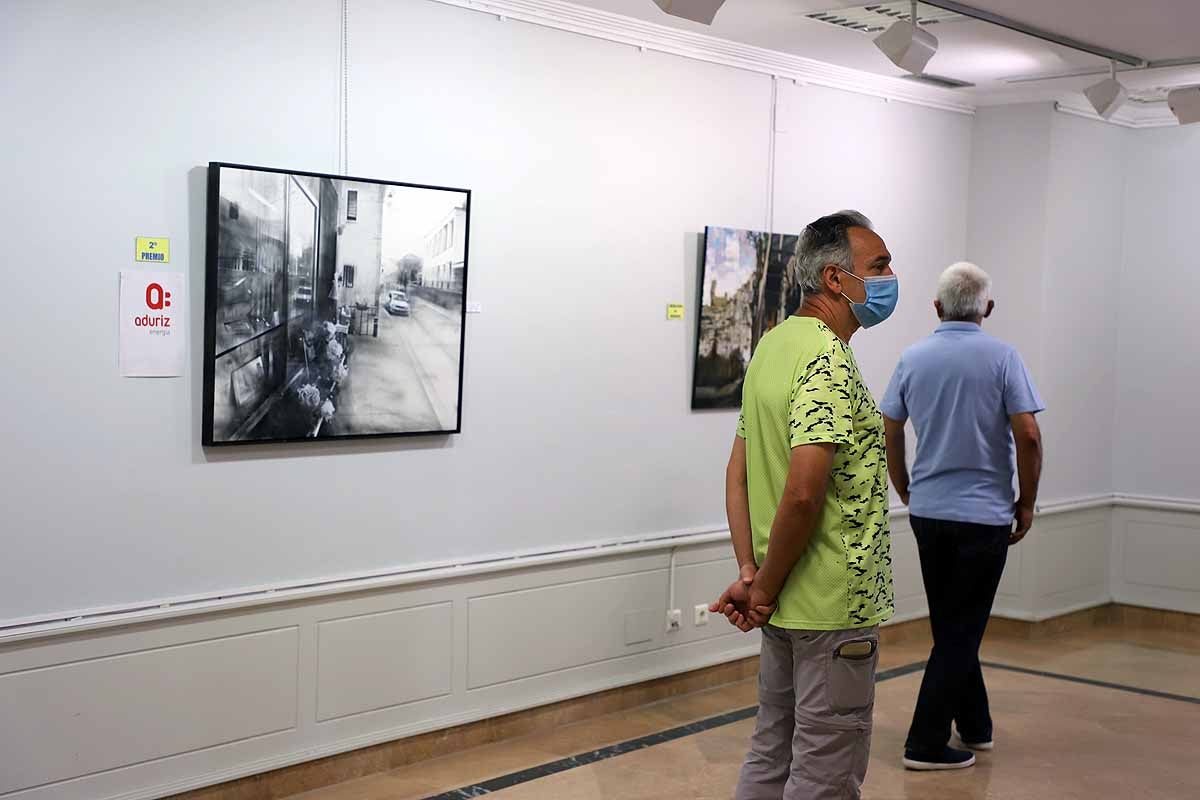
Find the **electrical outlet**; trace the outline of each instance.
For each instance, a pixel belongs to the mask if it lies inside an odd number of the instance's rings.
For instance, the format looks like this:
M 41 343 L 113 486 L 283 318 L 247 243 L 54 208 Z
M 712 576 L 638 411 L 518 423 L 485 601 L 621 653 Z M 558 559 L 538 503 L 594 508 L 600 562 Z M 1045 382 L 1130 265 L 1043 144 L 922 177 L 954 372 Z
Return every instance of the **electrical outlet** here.
M 680 632 L 682 621 L 682 613 L 681 609 L 668 610 L 667 617 L 667 633 Z
M 707 625 L 709 620 L 709 609 L 707 605 L 701 604 L 694 607 L 694 624 L 696 627 Z

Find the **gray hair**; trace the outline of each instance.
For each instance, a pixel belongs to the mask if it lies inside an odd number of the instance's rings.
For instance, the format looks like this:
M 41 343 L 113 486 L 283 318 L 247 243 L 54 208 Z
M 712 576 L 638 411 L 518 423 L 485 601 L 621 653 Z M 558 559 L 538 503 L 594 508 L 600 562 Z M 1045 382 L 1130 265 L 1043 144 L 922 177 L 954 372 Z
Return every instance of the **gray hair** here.
M 950 321 L 968 321 L 984 316 L 991 296 L 991 277 L 983 270 L 971 262 L 957 262 L 946 269 L 938 281 L 937 298 L 941 304 L 943 318 Z
M 860 227 L 873 230 L 872 222 L 862 213 L 852 210 L 844 210 L 822 217 L 806 226 L 799 240 L 792 276 L 794 284 L 798 286 L 803 296 L 813 293 L 819 293 L 822 287 L 822 273 L 825 265 L 832 264 L 848 271 L 853 271 L 853 261 L 848 231 L 852 227 Z

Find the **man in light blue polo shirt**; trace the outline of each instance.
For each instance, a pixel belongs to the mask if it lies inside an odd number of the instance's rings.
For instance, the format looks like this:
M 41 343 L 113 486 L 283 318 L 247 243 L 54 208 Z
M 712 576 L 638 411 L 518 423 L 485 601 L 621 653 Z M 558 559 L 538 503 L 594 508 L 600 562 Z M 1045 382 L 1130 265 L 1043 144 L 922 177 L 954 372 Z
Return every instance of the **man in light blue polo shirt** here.
M 935 308 L 942 322 L 933 334 L 908 348 L 903 354 L 880 405 L 884 416 L 889 474 L 895 489 L 909 509 L 911 526 L 917 539 L 934 640 L 905 747 L 903 764 L 910 769 L 937 770 L 969 767 L 976 761 L 970 750 L 992 750 L 992 722 L 978 654 L 1010 545 L 1020 542 L 1032 525 L 1042 458 L 1040 431 L 1034 415 L 1045 408 L 1016 349 L 982 332 L 981 324 L 994 308 L 989 275 L 973 264 L 962 262 L 950 266 L 940 278 Z M 918 439 L 911 480 L 906 463 L 905 421 L 911 418 Z M 965 750 L 949 747 L 952 720 Z M 1014 500 L 1014 459 L 1021 493 Z

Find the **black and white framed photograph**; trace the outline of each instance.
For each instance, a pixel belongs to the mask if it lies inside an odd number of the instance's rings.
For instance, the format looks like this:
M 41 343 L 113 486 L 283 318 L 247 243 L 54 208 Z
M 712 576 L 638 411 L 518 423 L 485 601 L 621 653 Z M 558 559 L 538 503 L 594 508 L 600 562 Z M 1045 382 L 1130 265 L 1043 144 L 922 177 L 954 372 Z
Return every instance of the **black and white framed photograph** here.
M 203 429 L 204 445 L 453 433 L 460 432 L 470 207 L 470 190 L 211 162 L 208 180 Z

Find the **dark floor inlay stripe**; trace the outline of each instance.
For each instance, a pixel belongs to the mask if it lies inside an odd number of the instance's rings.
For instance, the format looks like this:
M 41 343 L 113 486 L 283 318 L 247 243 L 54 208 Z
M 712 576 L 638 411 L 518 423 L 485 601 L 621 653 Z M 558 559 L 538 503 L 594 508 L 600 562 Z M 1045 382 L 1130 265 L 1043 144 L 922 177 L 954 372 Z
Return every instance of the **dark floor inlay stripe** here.
M 573 756 L 425 798 L 425 800 L 456 800 L 478 797 L 523 783 L 625 754 L 707 731 L 757 716 L 757 706 L 752 706 L 701 720 L 671 729 Z M 922 671 L 925 665 L 924 661 L 878 672 L 876 678 L 876 683 Z
M 876 677 L 876 683 L 924 671 L 927 661 L 920 661 L 890 669 L 877 672 Z
M 988 668 L 1008 671 L 1017 673 L 1049 678 L 1154 697 L 1196 704 L 1200 704 L 1200 697 L 1174 694 L 1145 688 L 1076 676 L 992 662 L 982 661 L 981 665 Z

